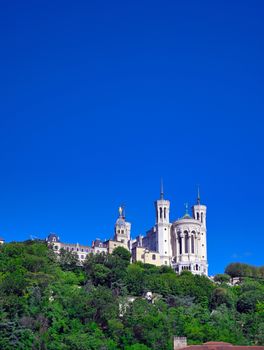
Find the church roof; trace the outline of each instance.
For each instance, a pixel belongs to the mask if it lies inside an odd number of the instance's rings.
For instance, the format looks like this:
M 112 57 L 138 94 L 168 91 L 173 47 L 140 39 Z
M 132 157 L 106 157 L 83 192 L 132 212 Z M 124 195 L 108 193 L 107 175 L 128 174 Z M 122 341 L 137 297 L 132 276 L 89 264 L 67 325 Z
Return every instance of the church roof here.
M 181 219 L 193 219 L 187 212 Z

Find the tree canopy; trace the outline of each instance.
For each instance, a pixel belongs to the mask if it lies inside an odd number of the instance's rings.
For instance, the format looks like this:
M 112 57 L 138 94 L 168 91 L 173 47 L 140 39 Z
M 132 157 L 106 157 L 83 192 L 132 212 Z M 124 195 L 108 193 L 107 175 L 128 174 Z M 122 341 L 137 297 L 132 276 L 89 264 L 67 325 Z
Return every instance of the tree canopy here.
M 237 286 L 229 286 L 227 275 L 219 275 L 214 283 L 204 276 L 194 276 L 189 271 L 177 276 L 172 269 L 139 263 L 130 264 L 130 253 L 122 248 L 117 248 L 112 255 L 105 254 L 89 255 L 82 267 L 73 253 L 62 251 L 60 257 L 47 247 L 45 242 L 33 241 L 8 243 L 0 246 L 0 348 L 4 350 L 109 350 L 171 350 L 173 336 L 186 336 L 189 344 L 197 344 L 209 341 L 226 341 L 234 344 L 249 345 L 264 345 L 264 281 L 252 273 L 250 278 L 246 278 Z M 230 265 L 225 271 L 232 276 L 238 271 Z M 150 290 L 153 296 L 152 302 L 146 299 L 145 295 Z M 248 270 L 243 266 L 243 273 Z

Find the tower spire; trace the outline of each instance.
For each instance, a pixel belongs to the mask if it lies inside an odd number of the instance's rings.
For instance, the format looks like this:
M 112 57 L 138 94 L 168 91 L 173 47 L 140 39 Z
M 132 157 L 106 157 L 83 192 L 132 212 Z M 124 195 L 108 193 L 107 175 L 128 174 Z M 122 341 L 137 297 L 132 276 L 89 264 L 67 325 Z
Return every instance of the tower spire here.
M 200 188 L 198 184 L 197 200 L 197 204 L 200 205 Z
M 161 177 L 160 190 L 160 199 L 163 200 L 164 198 L 164 193 L 163 184 L 163 180 Z

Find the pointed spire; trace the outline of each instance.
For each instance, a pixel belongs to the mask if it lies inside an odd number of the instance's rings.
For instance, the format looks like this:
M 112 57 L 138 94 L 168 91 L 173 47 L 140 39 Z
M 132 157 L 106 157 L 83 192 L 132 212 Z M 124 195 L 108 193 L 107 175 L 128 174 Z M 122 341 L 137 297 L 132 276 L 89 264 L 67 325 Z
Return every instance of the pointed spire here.
M 163 180 L 161 177 L 160 190 L 160 199 L 163 200 L 164 198 L 164 193 L 163 184 Z
M 198 188 L 197 199 L 197 204 L 200 205 L 200 188 L 198 184 Z
M 188 203 L 185 203 L 185 215 L 186 215 L 190 214 L 188 212 Z

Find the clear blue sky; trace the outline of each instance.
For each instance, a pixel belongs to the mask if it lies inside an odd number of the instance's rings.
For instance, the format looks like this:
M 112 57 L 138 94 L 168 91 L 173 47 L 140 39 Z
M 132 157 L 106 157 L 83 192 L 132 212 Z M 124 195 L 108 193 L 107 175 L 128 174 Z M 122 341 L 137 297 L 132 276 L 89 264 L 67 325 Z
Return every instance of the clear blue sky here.
M 159 196 L 160 176 L 164 179 L 165 197 L 171 200 L 171 217 L 173 221 L 184 214 L 184 202 L 195 203 L 197 184 L 200 184 L 202 202 L 208 206 L 208 253 L 210 274 L 221 272 L 229 262 L 240 261 L 263 266 L 264 231 L 263 227 L 264 197 L 264 137 L 263 133 L 264 97 L 264 8 L 263 1 L 200 1 L 192 0 L 156 1 L 15 1 L 2 0 L 0 5 L 1 55 L 0 196 L 0 233 L 7 241 L 27 239 L 30 234 L 44 238 L 51 231 L 59 234 L 62 240 L 90 244 L 94 237 L 106 238 L 111 237 L 119 203 L 125 203 L 127 219 L 132 222 L 132 233 L 134 237 L 150 228 L 155 220 L 153 201 Z

